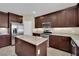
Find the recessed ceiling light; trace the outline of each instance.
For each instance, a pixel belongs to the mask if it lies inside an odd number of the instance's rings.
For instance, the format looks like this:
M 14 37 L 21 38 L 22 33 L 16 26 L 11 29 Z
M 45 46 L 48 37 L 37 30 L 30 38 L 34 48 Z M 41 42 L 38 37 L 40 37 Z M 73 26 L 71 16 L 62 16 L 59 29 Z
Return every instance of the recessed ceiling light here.
M 36 11 L 33 11 L 33 14 L 36 14 Z

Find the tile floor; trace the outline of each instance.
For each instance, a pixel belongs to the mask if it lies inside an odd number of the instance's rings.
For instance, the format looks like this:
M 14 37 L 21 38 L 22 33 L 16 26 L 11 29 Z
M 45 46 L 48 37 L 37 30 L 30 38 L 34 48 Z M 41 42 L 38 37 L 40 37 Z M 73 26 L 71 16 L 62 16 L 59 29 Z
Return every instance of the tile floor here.
M 0 56 L 17 56 L 15 53 L 15 46 L 7 46 L 9 47 L 0 48 Z M 47 50 L 47 56 L 70 56 L 72 54 L 62 51 L 52 48 L 48 47 Z

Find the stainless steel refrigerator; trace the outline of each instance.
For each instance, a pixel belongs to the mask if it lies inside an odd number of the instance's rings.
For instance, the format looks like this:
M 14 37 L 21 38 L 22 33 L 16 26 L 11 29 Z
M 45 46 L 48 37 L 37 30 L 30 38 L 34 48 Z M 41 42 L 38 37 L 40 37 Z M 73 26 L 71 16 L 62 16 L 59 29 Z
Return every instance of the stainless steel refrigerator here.
M 11 39 L 12 45 L 15 45 L 15 36 L 20 35 L 24 35 L 24 25 L 22 23 L 12 22 L 11 23 Z

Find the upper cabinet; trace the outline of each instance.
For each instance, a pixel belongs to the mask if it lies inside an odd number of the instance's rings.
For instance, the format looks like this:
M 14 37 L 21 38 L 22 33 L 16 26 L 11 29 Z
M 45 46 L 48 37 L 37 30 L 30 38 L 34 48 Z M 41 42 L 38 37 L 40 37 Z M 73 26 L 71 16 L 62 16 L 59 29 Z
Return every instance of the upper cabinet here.
M 0 12 L 0 27 L 8 28 L 8 14 L 4 12 Z
M 0 25 L 1 29 L 2 27 L 6 28 L 10 28 L 9 27 L 10 22 L 15 22 L 22 23 L 23 20 L 23 16 L 12 13 L 8 13 L 2 12 L 0 10 Z
M 8 13 L 9 17 L 9 22 L 17 22 L 22 23 L 23 19 L 22 21 L 23 17 L 23 16 L 12 13 Z
M 75 6 L 76 7 L 69 8 L 65 10 L 65 17 L 64 15 L 65 19 L 65 22 L 63 22 L 67 25 L 65 26 L 76 27 L 77 25 L 77 7 Z
M 36 18 L 34 19 L 36 19 L 35 22 L 35 27 L 37 28 L 41 28 L 42 27 L 42 23 L 47 21 L 46 20 L 45 18 L 47 17 L 43 16 L 42 17 Z
M 66 8 L 66 9 L 55 12 L 51 13 L 41 16 L 35 18 L 35 26 L 36 28 L 39 27 L 37 28 L 42 27 L 42 23 L 45 22 L 51 22 L 51 27 L 76 27 L 77 25 L 77 6 L 72 6 L 74 7 Z
M 74 8 L 70 8 L 60 11 L 59 13 L 58 11 L 57 18 L 56 20 L 58 21 L 56 21 L 57 23 L 57 27 L 76 27 L 77 25 L 77 11 L 76 7 L 72 7 Z

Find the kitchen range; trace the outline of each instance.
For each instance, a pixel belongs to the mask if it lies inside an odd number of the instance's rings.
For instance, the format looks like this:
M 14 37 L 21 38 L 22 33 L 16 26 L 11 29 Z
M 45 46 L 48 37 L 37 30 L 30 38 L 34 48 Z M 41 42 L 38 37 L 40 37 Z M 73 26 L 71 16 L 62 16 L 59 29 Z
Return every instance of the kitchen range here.
M 44 29 L 43 33 L 40 34 L 41 37 L 49 37 L 49 36 L 52 32 L 50 30 L 51 26 L 51 22 L 43 22 L 42 25 L 43 30 Z

